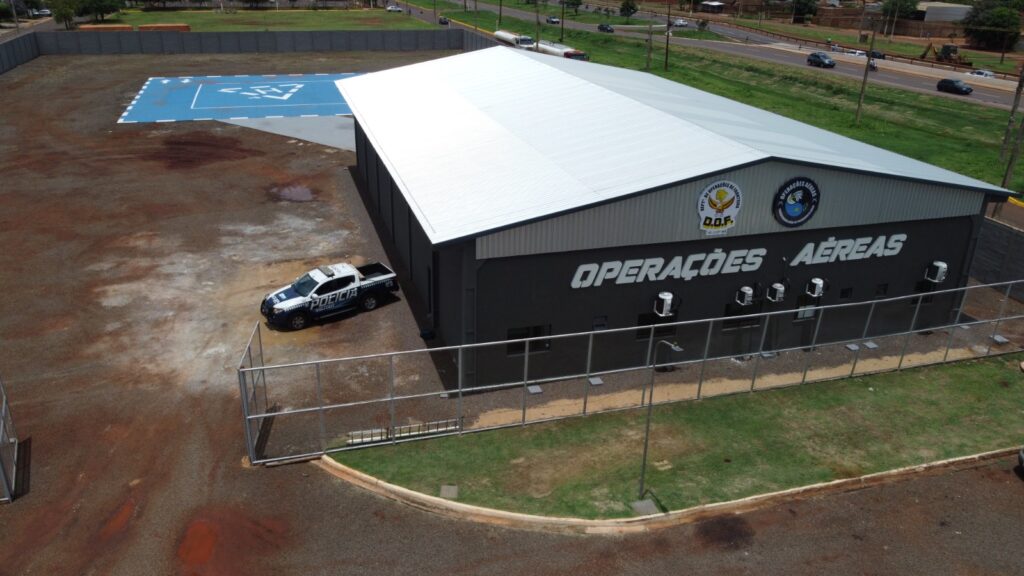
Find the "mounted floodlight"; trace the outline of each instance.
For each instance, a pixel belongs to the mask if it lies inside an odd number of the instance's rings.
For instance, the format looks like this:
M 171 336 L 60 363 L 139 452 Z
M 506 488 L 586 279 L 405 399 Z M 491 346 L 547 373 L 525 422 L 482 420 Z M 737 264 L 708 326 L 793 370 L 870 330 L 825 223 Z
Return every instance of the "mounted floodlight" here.
M 936 284 L 942 283 L 946 279 L 948 272 L 948 267 L 946 263 L 941 261 L 935 261 L 926 268 L 925 277 L 926 280 Z
M 783 301 L 785 297 L 785 291 L 786 289 L 784 285 L 780 283 L 772 283 L 767 291 L 766 297 L 771 302 L 777 303 Z
M 661 317 L 669 317 L 673 315 L 672 308 L 674 297 L 673 293 L 667 291 L 659 293 L 655 301 L 654 310 L 655 314 Z
M 815 277 L 811 279 L 806 288 L 806 294 L 811 297 L 818 298 L 822 296 L 824 291 L 825 283 L 823 279 Z
M 749 286 L 742 286 L 736 293 L 735 299 L 737 304 L 741 306 L 748 306 L 753 304 L 754 290 Z

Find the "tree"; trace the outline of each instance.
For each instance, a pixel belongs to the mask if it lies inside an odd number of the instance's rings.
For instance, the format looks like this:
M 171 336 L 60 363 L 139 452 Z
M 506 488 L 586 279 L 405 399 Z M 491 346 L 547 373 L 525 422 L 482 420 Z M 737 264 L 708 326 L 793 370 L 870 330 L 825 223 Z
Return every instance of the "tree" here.
M 619 10 L 619 14 L 624 17 L 626 17 L 628 23 L 631 16 L 635 14 L 638 10 L 638 8 L 635 0 L 622 0 Z
M 75 4 L 76 6 L 76 13 L 79 15 L 91 15 L 92 21 L 96 22 L 103 21 L 106 14 L 118 12 L 123 5 L 122 0 L 77 0 Z
M 573 10 L 574 15 L 578 15 L 578 10 L 582 3 L 582 0 L 563 0 L 563 4 L 565 7 Z
M 794 17 L 813 16 L 817 13 L 818 4 L 816 0 L 792 0 L 795 2 L 794 9 Z
M 916 10 L 917 4 L 917 0 L 885 0 L 882 7 L 883 13 L 887 17 L 891 17 L 895 14 L 896 18 L 903 17 L 908 17 Z
M 1019 38 L 1021 22 L 1019 13 L 1010 2 L 995 0 L 982 0 L 976 3 L 968 15 L 963 21 L 965 33 L 975 47 L 987 49 L 1003 50 L 1012 49 Z
M 49 0 L 48 4 L 53 14 L 55 20 L 63 24 L 67 30 L 71 30 L 74 26 L 74 20 L 77 9 L 77 4 L 76 0 Z

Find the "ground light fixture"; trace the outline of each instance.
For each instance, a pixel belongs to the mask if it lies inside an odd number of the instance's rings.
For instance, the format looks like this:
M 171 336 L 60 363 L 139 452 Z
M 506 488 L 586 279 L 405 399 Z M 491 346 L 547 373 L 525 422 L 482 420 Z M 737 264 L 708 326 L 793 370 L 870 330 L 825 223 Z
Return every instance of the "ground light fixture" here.
M 650 425 L 653 405 L 654 403 L 653 398 L 655 379 L 655 369 L 657 365 L 657 360 L 659 348 L 662 344 L 668 346 L 672 352 L 680 353 L 684 350 L 675 343 L 664 340 L 660 340 L 655 346 L 653 353 L 652 362 L 650 369 L 650 391 L 648 398 L 645 428 L 643 452 L 639 484 L 638 500 L 643 500 L 645 493 L 645 477 L 648 452 Z

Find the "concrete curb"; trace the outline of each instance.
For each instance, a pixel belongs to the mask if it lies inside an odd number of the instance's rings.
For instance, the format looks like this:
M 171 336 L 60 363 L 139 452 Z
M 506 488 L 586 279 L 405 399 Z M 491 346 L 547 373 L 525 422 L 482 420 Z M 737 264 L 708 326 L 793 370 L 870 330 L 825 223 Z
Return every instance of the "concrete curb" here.
M 783 501 L 851 491 L 898 481 L 923 473 L 961 467 L 1015 455 L 1021 448 L 1013 447 L 881 472 L 854 478 L 838 480 L 748 497 L 732 501 L 697 506 L 668 513 L 621 519 L 591 520 L 575 518 L 538 516 L 480 507 L 432 496 L 391 484 L 346 466 L 325 455 L 313 463 L 336 477 L 383 497 L 418 509 L 452 518 L 514 528 L 565 533 L 621 535 L 646 532 L 691 523 L 726 514 L 739 514 L 765 508 Z

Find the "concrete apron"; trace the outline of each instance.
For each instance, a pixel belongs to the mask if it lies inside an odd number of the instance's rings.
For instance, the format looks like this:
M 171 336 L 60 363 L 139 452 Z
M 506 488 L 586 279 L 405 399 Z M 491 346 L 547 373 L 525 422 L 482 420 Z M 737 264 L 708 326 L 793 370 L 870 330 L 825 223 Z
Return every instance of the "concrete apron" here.
M 923 473 L 973 467 L 989 461 L 1011 456 L 1019 452 L 1019 446 L 871 474 L 747 497 L 733 501 L 701 505 L 668 513 L 620 519 L 592 520 L 575 518 L 538 516 L 480 507 L 457 502 L 421 493 L 388 483 L 339 463 L 327 455 L 312 463 L 339 478 L 385 498 L 425 511 L 452 518 L 512 528 L 563 533 L 616 535 L 646 532 L 695 522 L 722 515 L 744 513 L 769 507 L 785 501 L 846 492 L 908 479 Z

